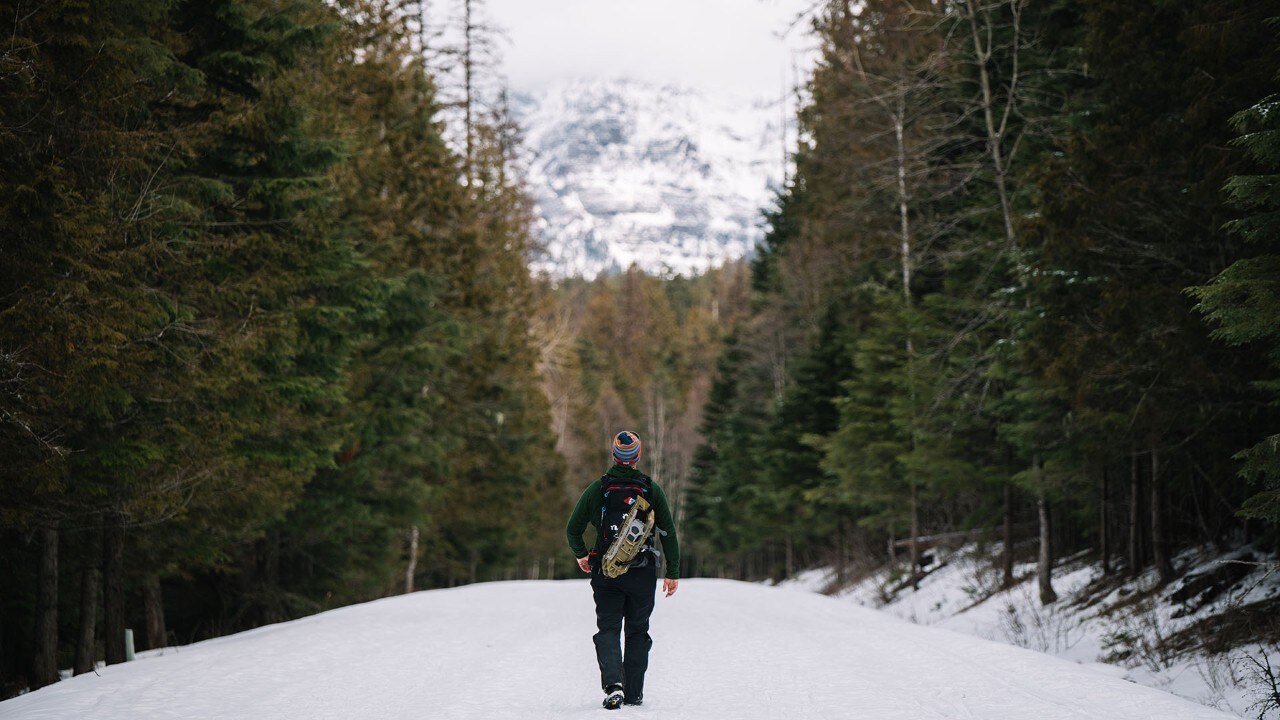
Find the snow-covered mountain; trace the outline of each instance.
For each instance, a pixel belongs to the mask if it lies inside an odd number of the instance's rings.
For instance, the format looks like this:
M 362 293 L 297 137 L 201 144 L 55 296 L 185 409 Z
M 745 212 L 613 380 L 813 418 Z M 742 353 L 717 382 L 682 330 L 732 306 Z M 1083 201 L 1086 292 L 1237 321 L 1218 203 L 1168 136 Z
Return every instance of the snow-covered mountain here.
M 533 269 L 556 276 L 583 275 L 589 277 L 625 269 L 633 263 L 653 274 L 696 273 L 727 260 L 749 254 L 762 236 L 760 210 L 770 204 L 783 172 L 783 109 L 779 102 L 753 102 L 711 97 L 686 88 L 652 85 L 630 80 L 581 80 L 561 83 L 534 95 L 518 95 L 513 106 L 525 133 L 529 185 L 538 209 L 537 232 L 546 249 L 534 259 Z

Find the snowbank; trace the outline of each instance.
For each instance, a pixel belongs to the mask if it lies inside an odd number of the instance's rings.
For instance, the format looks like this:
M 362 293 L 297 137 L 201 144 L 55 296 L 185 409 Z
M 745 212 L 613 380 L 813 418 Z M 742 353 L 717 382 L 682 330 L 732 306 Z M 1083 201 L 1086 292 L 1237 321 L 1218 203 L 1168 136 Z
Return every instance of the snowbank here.
M 1025 581 L 1008 591 L 998 592 L 999 577 L 991 559 L 999 549 L 979 553 L 971 546 L 940 557 L 941 564 L 920 581 L 918 589 L 894 591 L 897 578 L 889 567 L 834 593 L 835 597 L 884 612 L 913 623 L 943 628 L 1048 654 L 1124 680 L 1167 691 L 1196 702 L 1244 717 L 1258 717 L 1251 709 L 1262 690 L 1249 658 L 1258 658 L 1265 647 L 1251 643 L 1224 654 L 1179 654 L 1169 649 L 1167 640 L 1201 621 L 1229 609 L 1280 597 L 1280 575 L 1263 565 L 1248 568 L 1229 589 L 1200 602 L 1200 596 L 1179 602 L 1173 599 L 1189 578 L 1252 556 L 1248 547 L 1223 555 L 1204 550 L 1187 552 L 1177 558 L 1177 566 L 1186 569 L 1183 579 L 1159 590 L 1153 571 L 1132 581 L 1108 583 L 1100 592 L 1101 571 L 1088 557 L 1056 568 L 1053 583 L 1060 600 L 1047 608 L 1038 602 L 1032 562 L 1016 566 L 1015 575 Z M 830 570 L 808 570 L 780 586 L 822 592 L 830 589 Z

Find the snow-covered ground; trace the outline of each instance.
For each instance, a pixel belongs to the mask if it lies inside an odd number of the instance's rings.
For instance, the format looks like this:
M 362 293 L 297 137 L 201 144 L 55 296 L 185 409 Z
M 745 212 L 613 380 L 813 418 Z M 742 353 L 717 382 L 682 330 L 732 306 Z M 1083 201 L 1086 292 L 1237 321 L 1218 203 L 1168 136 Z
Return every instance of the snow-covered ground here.
M 590 589 L 585 581 L 529 581 L 482 584 L 390 598 L 189 646 L 155 652 L 0 703 L 2 720 L 168 720 L 317 720 L 601 718 L 600 693 L 591 639 L 594 620 Z M 884 720 L 981 719 L 991 720 L 1116 719 L 1182 720 L 1230 718 L 1221 712 L 1080 664 L 946 630 L 915 625 L 838 598 L 730 581 L 691 578 L 673 598 L 659 598 L 652 623 L 654 642 L 644 706 L 622 708 L 616 717 L 743 720 L 816 718 Z
M 999 576 L 992 566 L 992 552 L 976 553 L 972 546 L 941 558 L 944 564 L 925 577 L 916 590 L 891 591 L 899 583 L 887 568 L 833 593 L 833 597 L 876 609 L 913 623 L 951 630 L 1050 654 L 1117 678 L 1166 691 L 1242 717 L 1258 718 L 1256 704 L 1265 688 L 1250 658 L 1259 658 L 1269 649 L 1275 662 L 1274 648 L 1252 643 L 1220 655 L 1176 654 L 1163 641 L 1209 616 L 1223 612 L 1228 605 L 1242 606 L 1280 596 L 1280 574 L 1262 564 L 1249 571 L 1233 588 L 1202 604 L 1173 602 L 1170 598 L 1183 585 L 1181 580 L 1159 591 L 1153 572 L 1089 596 L 1085 590 L 1101 577 L 1101 570 L 1088 559 L 1057 568 L 1053 582 L 1060 599 L 1049 607 L 1039 603 L 1032 563 L 1017 565 L 1015 575 L 1028 579 L 1007 592 L 995 592 Z M 1226 555 L 1189 552 L 1177 558 L 1177 567 L 1186 568 L 1185 578 L 1217 568 L 1221 563 L 1250 557 L 1247 547 Z M 812 592 L 831 592 L 834 578 L 830 569 L 814 569 L 783 583 L 781 587 Z

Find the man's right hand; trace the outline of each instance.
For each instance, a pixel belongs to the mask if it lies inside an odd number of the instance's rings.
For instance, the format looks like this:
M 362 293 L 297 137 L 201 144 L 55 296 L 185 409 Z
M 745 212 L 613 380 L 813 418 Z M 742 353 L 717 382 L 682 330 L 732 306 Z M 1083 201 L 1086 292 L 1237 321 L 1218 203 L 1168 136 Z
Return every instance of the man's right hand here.
M 577 559 L 578 565 L 583 572 L 588 573 L 590 572 L 589 556 L 585 556 Z

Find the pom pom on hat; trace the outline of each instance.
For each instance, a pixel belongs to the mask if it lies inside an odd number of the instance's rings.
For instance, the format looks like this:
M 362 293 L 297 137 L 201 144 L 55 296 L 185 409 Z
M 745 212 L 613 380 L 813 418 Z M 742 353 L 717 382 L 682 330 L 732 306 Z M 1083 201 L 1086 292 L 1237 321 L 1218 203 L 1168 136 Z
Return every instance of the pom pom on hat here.
M 618 463 L 630 465 L 638 461 L 641 451 L 641 441 L 638 435 L 631 431 L 623 431 L 614 436 L 612 448 L 613 457 Z

